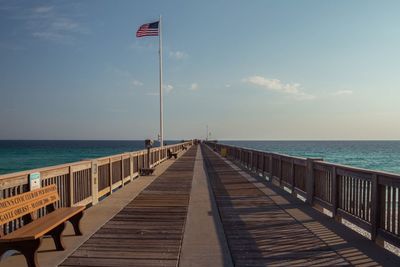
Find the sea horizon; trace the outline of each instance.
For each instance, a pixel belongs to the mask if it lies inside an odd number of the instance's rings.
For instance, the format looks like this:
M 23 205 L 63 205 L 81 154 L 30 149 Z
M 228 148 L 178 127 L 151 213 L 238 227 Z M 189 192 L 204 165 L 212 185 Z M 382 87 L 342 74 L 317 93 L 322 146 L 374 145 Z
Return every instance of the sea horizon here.
M 386 172 L 400 174 L 400 140 L 234 140 L 224 139 L 217 141 L 222 143 L 271 152 L 301 157 L 320 157 L 329 162 L 361 168 Z M 144 149 L 144 140 L 31 140 L 0 140 L 0 174 L 4 174 L 61 164 L 75 162 L 84 159 L 89 159 L 107 156 Z M 167 140 L 166 143 L 170 144 L 178 142 L 180 140 Z

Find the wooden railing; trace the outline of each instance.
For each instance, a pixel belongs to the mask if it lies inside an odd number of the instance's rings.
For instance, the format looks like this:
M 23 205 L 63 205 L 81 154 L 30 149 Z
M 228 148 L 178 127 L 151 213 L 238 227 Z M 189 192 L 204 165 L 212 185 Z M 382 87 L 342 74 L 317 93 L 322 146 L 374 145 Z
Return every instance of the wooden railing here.
M 221 144 L 212 142 L 205 143 L 219 153 L 224 154 L 230 159 L 259 175 L 265 176 L 268 180 L 286 189 L 297 197 L 318 208 L 337 220 L 342 222 L 344 220 L 358 227 L 359 232 L 368 232 L 367 237 L 381 245 L 393 245 L 400 248 L 400 175 L 383 172 L 352 167 L 325 162 L 321 159 L 296 157 Z
M 40 173 L 41 183 L 42 186 L 53 184 L 57 185 L 60 200 L 56 204 L 57 207 L 67 207 L 79 205 L 95 205 L 100 200 L 106 196 L 113 193 L 115 189 L 123 186 L 139 175 L 139 169 L 147 167 L 148 159 L 148 150 L 141 150 L 139 151 L 131 152 L 105 157 L 48 167 L 25 171 L 2 175 L 0 175 L 0 199 L 6 198 L 29 191 L 29 187 L 28 180 L 31 173 Z M 150 166 L 153 167 L 167 159 L 167 151 L 169 148 L 173 152 L 179 152 L 185 146 L 190 146 L 194 144 L 191 140 L 187 142 L 160 147 L 150 149 Z M 23 225 L 23 220 L 19 219 L 1 226 L 3 234 L 8 234 Z M 47 212 L 43 209 L 39 211 L 39 216 L 43 215 Z

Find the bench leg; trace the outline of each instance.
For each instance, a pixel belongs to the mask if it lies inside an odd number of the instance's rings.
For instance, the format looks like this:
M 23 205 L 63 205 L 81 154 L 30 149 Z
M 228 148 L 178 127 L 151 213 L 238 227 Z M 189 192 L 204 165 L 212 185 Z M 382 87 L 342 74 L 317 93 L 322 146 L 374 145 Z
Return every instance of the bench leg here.
M 38 261 L 37 258 L 37 251 L 40 246 L 41 242 L 41 238 L 39 238 L 39 239 L 26 241 L 14 242 L 10 244 L 6 243 L 2 244 L 0 248 L 0 256 L 4 253 L 9 250 L 15 250 L 21 252 L 21 254 L 25 257 L 28 267 L 39 267 Z
M 80 228 L 80 223 L 81 219 L 83 216 L 83 211 L 74 216 L 70 219 L 69 220 L 73 226 L 74 230 L 76 235 L 79 236 L 83 235 Z
M 62 232 L 64 231 L 66 222 L 65 224 L 65 222 L 61 224 L 48 233 L 53 238 L 55 245 L 57 251 L 61 251 L 65 250 L 65 247 L 62 241 Z
M 27 242 L 24 245 L 23 244 L 19 250 L 25 257 L 28 265 L 28 267 L 39 267 L 38 261 L 37 258 L 37 251 L 40 246 L 41 242 L 41 238 L 39 239 L 38 239 Z

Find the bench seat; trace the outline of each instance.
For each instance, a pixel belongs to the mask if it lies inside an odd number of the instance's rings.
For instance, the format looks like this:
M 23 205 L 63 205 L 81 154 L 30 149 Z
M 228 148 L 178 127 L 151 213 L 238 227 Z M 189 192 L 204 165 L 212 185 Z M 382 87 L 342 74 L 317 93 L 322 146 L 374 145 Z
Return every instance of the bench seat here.
M 77 207 L 59 208 L 43 217 L 39 218 L 11 233 L 0 238 L 0 243 L 14 242 L 19 241 L 32 240 L 37 239 L 41 237 L 56 227 L 67 221 L 84 210 L 86 207 L 81 206 Z

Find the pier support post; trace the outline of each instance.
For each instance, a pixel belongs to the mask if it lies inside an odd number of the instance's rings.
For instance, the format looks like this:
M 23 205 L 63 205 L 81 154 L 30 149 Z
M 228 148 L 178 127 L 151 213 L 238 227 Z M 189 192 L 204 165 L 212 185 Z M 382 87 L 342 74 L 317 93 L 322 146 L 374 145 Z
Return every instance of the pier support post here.
M 96 205 L 98 202 L 98 165 L 97 160 L 92 160 L 91 165 L 91 172 L 92 190 L 92 205 Z

